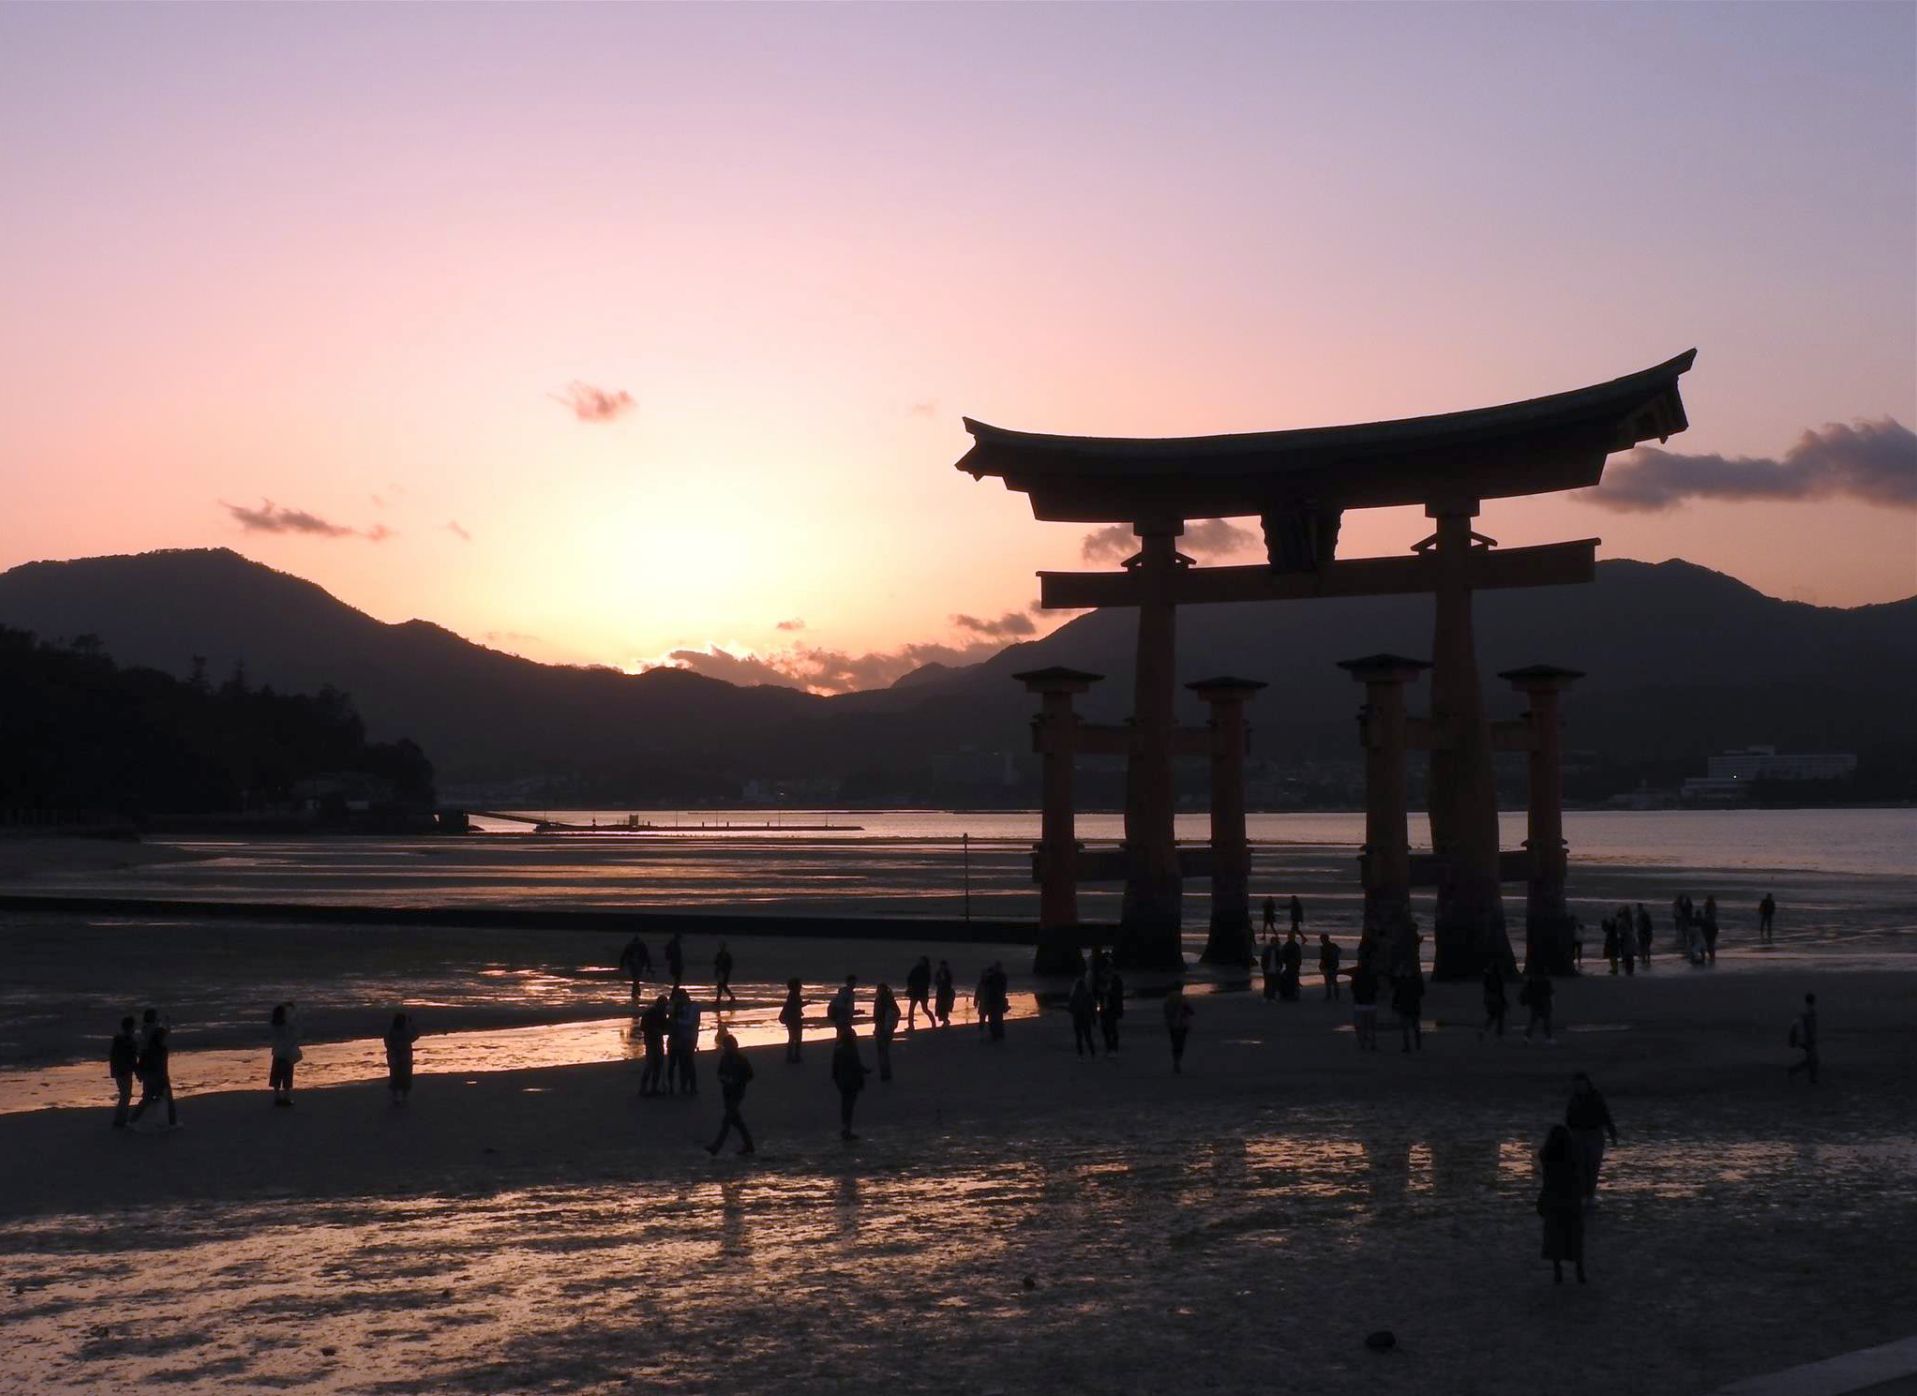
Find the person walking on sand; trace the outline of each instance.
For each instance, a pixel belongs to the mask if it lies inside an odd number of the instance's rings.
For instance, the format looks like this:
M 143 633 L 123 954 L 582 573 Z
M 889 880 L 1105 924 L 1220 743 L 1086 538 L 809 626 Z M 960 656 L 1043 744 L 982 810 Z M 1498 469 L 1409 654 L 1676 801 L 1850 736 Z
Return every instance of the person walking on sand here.
M 1260 954 L 1260 966 L 1262 978 L 1263 995 L 1266 1001 L 1275 1001 L 1278 994 L 1282 963 L 1280 946 L 1275 931 L 1267 937 Z
M 118 1031 L 111 1040 L 108 1061 L 110 1078 L 115 1082 L 117 1097 L 112 1127 L 118 1129 L 126 1128 L 140 1052 L 140 1045 L 134 1018 L 129 1015 L 122 1018 Z
M 741 1113 L 743 1097 L 753 1076 L 753 1068 L 739 1047 L 736 1037 L 723 1031 L 717 1036 L 721 1052 L 716 1068 L 716 1075 L 721 1087 L 722 1119 L 717 1137 L 706 1147 L 709 1154 L 716 1156 L 735 1127 L 741 1138 L 740 1155 L 748 1155 L 756 1152 L 752 1137 Z
M 290 1001 L 275 1005 L 271 1012 L 269 1029 L 270 1049 L 269 1086 L 273 1093 L 273 1106 L 290 1108 L 295 1065 L 303 1057 L 296 1026 L 292 1020 L 293 1005 Z
M 1371 957 L 1361 953 L 1357 966 L 1351 974 L 1351 993 L 1354 1033 L 1359 1051 L 1377 1051 L 1376 1029 L 1379 982 Z
M 671 1022 L 671 1008 L 668 994 L 660 993 L 640 1017 L 640 1030 L 644 1046 L 644 1060 L 640 1082 L 640 1095 L 658 1095 L 663 1082 L 667 1094 L 672 1091 L 674 1082 L 666 1075 L 667 1052 L 666 1041 Z
M 734 959 L 726 943 L 722 940 L 714 959 L 715 994 L 714 1003 L 715 1011 L 721 1002 L 728 1000 L 736 1006 L 738 998 L 730 983 L 734 965 Z
M 1790 1045 L 1802 1053 L 1801 1058 L 1787 1067 L 1787 1080 L 1794 1079 L 1800 1071 L 1806 1072 L 1810 1085 L 1817 1085 L 1819 1069 L 1819 1028 L 1815 993 L 1806 993 L 1804 1000 L 1804 1008 L 1793 1024 L 1789 1036 Z
M 1501 966 L 1494 961 L 1488 961 L 1485 967 L 1482 978 L 1482 988 L 1486 1019 L 1478 1032 L 1479 1040 L 1483 1039 L 1487 1031 L 1495 1029 L 1495 1035 L 1499 1040 L 1504 1036 L 1507 1011 L 1507 990 Z
M 664 947 L 664 957 L 673 988 L 678 989 L 684 981 L 684 953 L 681 933 L 675 930 Z
M 1004 1020 L 1009 1007 L 1009 980 L 1001 962 L 994 961 L 987 971 L 985 984 L 986 994 L 984 1008 L 989 1040 L 996 1042 L 1004 1039 Z
M 1613 1146 L 1617 1141 L 1617 1133 L 1607 1104 L 1586 1073 L 1580 1071 L 1574 1075 L 1571 1095 L 1566 1107 L 1565 1124 L 1579 1150 L 1585 1203 L 1593 1208 L 1596 1204 L 1596 1191 L 1605 1150 L 1606 1137 Z
M 155 1021 L 142 1049 L 137 1068 L 142 1086 L 142 1096 L 129 1115 L 129 1123 L 136 1123 L 149 1106 L 164 1101 L 167 1113 L 167 1129 L 178 1127 L 177 1110 L 170 1075 L 169 1029 L 161 1022 Z
M 1642 903 L 1637 903 L 1635 909 L 1635 932 L 1640 959 L 1644 968 L 1649 971 L 1651 967 L 1651 954 L 1653 938 L 1653 928 L 1650 915 Z
M 1619 973 L 1620 949 L 1619 929 L 1615 917 L 1606 917 L 1601 921 L 1603 955 L 1608 963 L 1610 975 L 1615 976 Z
M 1262 930 L 1269 935 L 1275 935 L 1277 917 L 1275 898 L 1268 896 L 1262 902 Z
M 1115 1053 L 1119 1046 L 1119 1023 L 1124 1014 L 1124 982 L 1114 968 L 1106 973 L 1102 989 L 1098 993 L 1097 1012 L 1107 1053 Z
M 1321 933 L 1318 958 L 1319 967 L 1324 984 L 1325 998 L 1331 1001 L 1339 1001 L 1339 972 L 1342 955 L 1341 947 L 1329 937 L 1328 933 Z
M 1422 1051 L 1421 1011 L 1425 992 L 1425 982 L 1420 968 L 1413 964 L 1407 966 L 1394 981 L 1392 1004 L 1400 1026 L 1403 1052 Z
M 849 1033 L 840 1035 L 835 1045 L 831 1065 L 831 1076 L 840 1096 L 841 1140 L 850 1143 L 860 1137 L 852 1130 L 854 1111 L 858 1096 L 863 1089 L 867 1071 L 859 1052 L 857 1038 Z
M 941 959 L 934 979 L 936 1016 L 941 1027 L 949 1027 L 956 998 L 955 977 L 947 961 Z
M 909 971 L 905 981 L 908 999 L 908 1007 L 906 1024 L 908 1031 L 915 1030 L 917 1013 L 922 1009 L 926 1012 L 929 1024 L 935 1021 L 929 999 L 933 975 L 929 957 L 921 956 Z
M 1295 935 L 1301 933 L 1304 920 L 1304 909 L 1298 896 L 1294 894 L 1289 898 L 1289 920 L 1291 932 Z
M 1182 1074 L 1182 1062 L 1194 1012 L 1186 997 L 1182 983 L 1174 983 L 1166 996 L 1163 1011 L 1170 1042 L 1174 1074 Z
M 1776 903 L 1773 895 L 1768 890 L 1758 906 L 1760 943 L 1766 945 L 1774 945 L 1774 921 L 1776 909 Z
M 1302 958 L 1302 946 L 1298 932 L 1295 928 L 1289 933 L 1281 951 L 1282 965 L 1280 983 L 1280 996 L 1284 1001 L 1295 1002 L 1299 999 Z
M 829 1002 L 826 1015 L 840 1037 L 855 1035 L 857 975 L 848 973 L 841 987 Z
M 1553 1263 L 1554 1283 L 1562 1284 L 1564 1261 L 1573 1262 L 1578 1283 L 1587 1283 L 1584 1262 L 1584 1184 L 1580 1152 L 1566 1125 L 1554 1125 L 1538 1153 L 1542 1181 L 1536 1209 L 1543 1222 L 1542 1257 Z
M 1534 1031 L 1541 1027 L 1545 1041 L 1554 1042 L 1552 1016 L 1554 992 L 1554 985 L 1548 974 L 1541 967 L 1533 969 L 1520 991 L 1519 1003 L 1530 1010 L 1525 1031 L 1525 1041 L 1531 1040 Z
M 681 988 L 675 991 L 676 998 L 673 1017 L 668 1068 L 676 1078 L 679 1088 L 687 1095 L 697 1095 L 696 1058 L 701 1016 L 699 1005 L 688 992 Z
M 891 1045 L 902 1017 L 895 996 L 888 983 L 880 982 L 875 991 L 873 1015 L 875 1056 L 881 1083 L 888 1083 L 892 1080 Z
M 778 1020 L 787 1030 L 787 1039 L 785 1061 L 790 1064 L 802 1062 L 802 1046 L 804 1007 L 802 993 L 802 981 L 794 976 L 787 981 L 788 994 L 778 1016 Z
M 1096 1000 L 1088 971 L 1073 982 L 1067 1004 L 1073 1030 L 1075 1054 L 1082 1059 L 1089 1051 L 1094 1058 L 1097 1054 L 1093 1032 L 1096 1013 Z
M 407 1013 L 398 1011 L 394 1016 L 384 1038 L 384 1050 L 388 1073 L 389 1094 L 394 1105 L 404 1105 L 409 1097 L 414 1075 L 414 1046 L 420 1034 Z
M 638 934 L 634 934 L 621 951 L 617 963 L 618 967 L 630 980 L 631 1003 L 637 1004 L 641 996 L 642 981 L 651 971 L 651 958 L 649 950 Z
M 1715 966 L 1719 928 L 1718 915 L 1714 896 L 1707 896 L 1701 919 L 1703 943 L 1705 959 L 1709 965 Z

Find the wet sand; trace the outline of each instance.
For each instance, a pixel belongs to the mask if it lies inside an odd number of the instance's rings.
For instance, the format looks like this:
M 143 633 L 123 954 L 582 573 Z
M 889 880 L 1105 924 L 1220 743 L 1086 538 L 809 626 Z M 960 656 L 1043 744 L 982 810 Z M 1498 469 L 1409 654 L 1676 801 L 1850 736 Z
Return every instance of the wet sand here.
M 303 1092 L 294 1111 L 272 1111 L 260 1092 L 183 1099 L 178 1133 L 115 1135 L 101 1112 L 45 1111 L 0 1118 L 0 1335 L 22 1390 L 96 1392 L 158 1382 L 179 1390 L 429 1391 L 842 1389 L 858 1380 L 910 1390 L 1296 1389 L 1331 1392 L 1705 1392 L 1739 1377 L 1903 1336 L 1910 1325 L 1908 1254 L 1917 1223 L 1916 972 L 1775 966 L 1586 979 L 1563 987 L 1558 1047 L 1478 1041 L 1474 989 L 1437 985 L 1423 1054 L 1357 1053 L 1340 1006 L 1223 994 L 1202 999 L 1186 1075 L 1172 1076 L 1154 1003 L 1136 1003 L 1119 1056 L 1079 1061 L 1059 1014 L 1015 1024 L 996 1046 L 965 1027 L 915 1035 L 896 1048 L 897 1080 L 867 1089 L 856 1146 L 841 1145 L 823 1051 L 796 1068 L 761 1050 L 746 1114 L 761 1138 L 756 1159 L 706 1159 L 716 1099 L 636 1100 L 631 1063 L 422 1078 L 411 1106 L 393 1109 L 375 1084 Z M 1589 1241 L 1593 1284 L 1554 1288 L 1538 1255 L 1531 1154 L 1578 1068 L 1605 1087 L 1622 1132 Z M 1784 1028 L 1806 983 L 1818 989 L 1826 1026 L 1824 1085 L 1786 1084 Z M 1373 1356 L 1361 1339 L 1379 1326 L 1395 1330 L 1399 1351 Z

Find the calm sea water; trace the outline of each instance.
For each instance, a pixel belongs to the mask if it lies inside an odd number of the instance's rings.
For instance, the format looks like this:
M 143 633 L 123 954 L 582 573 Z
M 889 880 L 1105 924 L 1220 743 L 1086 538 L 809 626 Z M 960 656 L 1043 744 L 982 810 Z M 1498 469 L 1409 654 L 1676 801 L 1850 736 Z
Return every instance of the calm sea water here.
M 1565 814 L 1566 837 L 1575 860 L 1651 866 L 1897 874 L 1911 871 L 1917 856 L 1917 808 L 1889 809 L 1576 811 Z M 943 840 L 1030 843 L 1039 837 L 1039 812 L 855 811 L 849 810 L 627 811 L 553 810 L 511 811 L 570 824 L 616 829 L 636 818 L 651 833 L 731 838 Z M 1268 844 L 1355 848 L 1364 841 L 1361 812 L 1251 814 L 1246 822 L 1251 840 Z M 1078 835 L 1089 843 L 1114 843 L 1122 838 L 1122 817 L 1115 813 L 1090 813 L 1078 816 Z M 1201 844 L 1208 836 L 1208 816 L 1200 810 L 1177 815 L 1177 837 Z M 1523 812 L 1505 812 L 1500 819 L 1504 847 L 1518 847 L 1526 834 Z M 1429 848 L 1429 828 L 1422 814 L 1414 814 L 1408 826 L 1413 848 Z M 480 818 L 475 825 L 491 833 L 524 832 L 524 825 Z

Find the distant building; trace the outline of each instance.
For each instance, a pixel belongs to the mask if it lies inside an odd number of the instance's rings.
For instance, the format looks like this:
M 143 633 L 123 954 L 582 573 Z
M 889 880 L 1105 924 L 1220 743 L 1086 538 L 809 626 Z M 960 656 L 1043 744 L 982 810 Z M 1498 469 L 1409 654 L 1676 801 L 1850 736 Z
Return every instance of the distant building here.
M 1685 779 L 1681 794 L 1687 801 L 1726 803 L 1748 798 L 1757 784 L 1773 782 L 1807 782 L 1843 780 L 1855 774 L 1858 762 L 1854 753 L 1779 753 L 1774 746 L 1754 746 L 1708 758 L 1706 776 Z

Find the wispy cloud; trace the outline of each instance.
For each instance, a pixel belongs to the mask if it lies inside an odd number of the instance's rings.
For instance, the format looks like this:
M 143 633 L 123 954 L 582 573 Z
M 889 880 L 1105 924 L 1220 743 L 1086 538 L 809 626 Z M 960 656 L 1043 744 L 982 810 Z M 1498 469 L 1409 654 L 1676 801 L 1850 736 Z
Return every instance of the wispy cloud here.
M 470 543 L 472 539 L 471 533 L 456 520 L 450 520 L 444 525 L 445 529 L 461 541 Z
M 1260 534 L 1224 519 L 1207 519 L 1188 522 L 1177 542 L 1179 550 L 1194 557 L 1215 556 L 1248 550 L 1260 544 Z M 1139 542 L 1130 525 L 1115 523 L 1085 535 L 1081 550 L 1085 560 L 1121 560 L 1138 552 Z
M 929 418 L 936 416 L 939 406 L 938 399 L 927 399 L 911 403 L 907 409 L 907 415 L 914 417 Z
M 801 618 L 796 617 L 777 622 L 775 629 L 781 632 L 796 632 L 803 631 L 806 627 L 806 622 Z
M 1602 485 L 1577 495 L 1585 501 L 1614 511 L 1647 512 L 1672 508 L 1689 499 L 1748 501 L 1848 497 L 1894 508 L 1917 508 L 1917 434 L 1890 417 L 1807 429 L 1781 457 L 1769 458 L 1677 453 L 1644 447 L 1625 454 L 1607 469 Z
M 961 630 L 989 638 L 1013 638 L 1036 634 L 1037 626 L 1026 611 L 1009 611 L 996 618 L 980 618 L 965 614 L 952 615 L 952 623 Z
M 275 534 L 296 534 L 333 538 L 353 536 L 359 531 L 351 527 L 334 523 L 305 510 L 278 506 L 270 500 L 263 500 L 262 505 L 256 509 L 221 501 L 222 506 L 244 531 Z
M 887 687 L 906 674 L 931 663 L 959 666 L 976 663 L 998 652 L 1000 644 L 983 640 L 966 644 L 911 643 L 894 650 L 860 653 L 802 645 L 759 654 L 747 647 L 713 644 L 702 649 L 680 648 L 637 666 L 642 670 L 662 667 L 681 668 L 740 685 L 773 684 L 827 695 Z
M 631 393 L 623 389 L 609 389 L 575 380 L 562 392 L 549 395 L 573 412 L 578 420 L 589 423 L 606 423 L 614 420 L 634 407 L 635 401 Z

